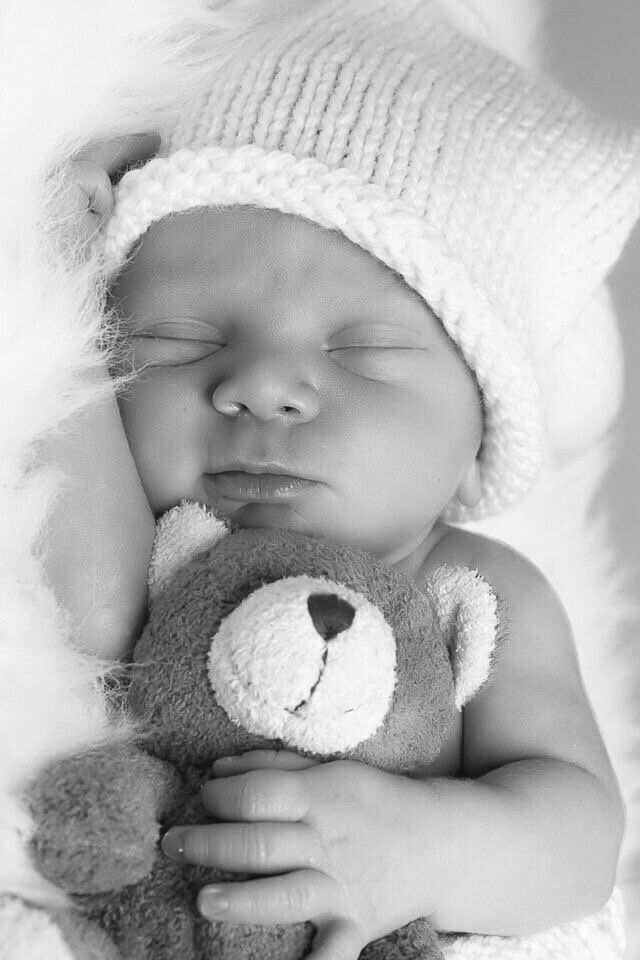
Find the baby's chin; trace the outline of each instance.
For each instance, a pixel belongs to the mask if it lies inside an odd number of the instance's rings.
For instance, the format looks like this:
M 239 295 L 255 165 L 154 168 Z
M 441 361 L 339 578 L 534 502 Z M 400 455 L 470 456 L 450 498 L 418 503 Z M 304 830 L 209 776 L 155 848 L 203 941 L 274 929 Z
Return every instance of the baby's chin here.
M 240 529 L 265 529 L 290 530 L 313 536 L 330 538 L 330 532 L 318 528 L 318 524 L 305 515 L 292 504 L 286 503 L 248 503 L 224 514 L 221 518 L 229 521 L 233 527 Z M 216 515 L 221 515 L 219 510 Z
M 207 491 L 202 491 L 200 495 L 194 495 L 184 498 L 202 504 L 219 519 L 228 522 L 232 530 L 260 529 L 267 530 L 286 530 L 312 537 L 323 539 L 368 552 L 382 561 L 395 565 L 399 556 L 403 557 L 414 550 L 416 546 L 415 532 L 420 526 L 417 522 L 407 545 L 398 540 L 398 530 L 393 530 L 394 536 L 389 537 L 389 530 L 379 530 L 372 521 L 359 520 L 352 516 L 347 517 L 344 510 L 332 510 L 333 503 L 301 496 L 278 502 L 234 502 L 227 500 L 222 502 Z M 418 539 L 425 539 L 427 530 Z
M 333 518 L 306 515 L 291 504 L 251 503 L 242 506 L 220 517 L 230 523 L 232 529 L 242 529 L 285 530 L 316 538 L 327 540 L 349 547 L 366 551 L 384 561 L 393 549 L 385 543 L 379 544 L 358 536 L 358 531 Z
M 292 504 L 278 503 L 249 503 L 228 512 L 221 519 L 227 520 L 233 529 L 255 529 L 288 531 L 353 547 L 359 546 L 363 549 L 368 549 L 368 545 L 353 542 L 347 534 L 352 533 L 333 518 L 307 514 Z

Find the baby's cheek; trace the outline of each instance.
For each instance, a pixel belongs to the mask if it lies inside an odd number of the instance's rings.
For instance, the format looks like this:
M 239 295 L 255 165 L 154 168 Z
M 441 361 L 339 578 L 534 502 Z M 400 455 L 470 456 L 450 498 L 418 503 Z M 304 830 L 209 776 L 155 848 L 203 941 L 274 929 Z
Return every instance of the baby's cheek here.
M 175 402 L 172 391 L 158 383 L 140 382 L 128 388 L 127 393 L 120 401 L 121 416 L 132 453 L 145 493 L 154 512 L 159 513 L 172 506 L 188 495 L 193 482 L 191 477 L 193 456 L 190 451 L 189 434 L 183 422 L 179 404 Z

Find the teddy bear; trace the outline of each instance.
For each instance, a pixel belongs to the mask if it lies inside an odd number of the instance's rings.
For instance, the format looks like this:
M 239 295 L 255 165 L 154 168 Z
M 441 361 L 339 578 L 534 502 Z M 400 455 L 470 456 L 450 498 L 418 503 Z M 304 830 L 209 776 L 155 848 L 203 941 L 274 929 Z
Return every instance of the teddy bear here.
M 197 893 L 204 884 L 241 877 L 222 871 L 176 863 L 161 854 L 158 837 L 171 825 L 205 822 L 199 789 L 217 758 L 255 749 L 289 749 L 317 759 L 347 758 L 419 778 L 439 752 L 457 712 L 488 676 L 496 637 L 496 599 L 489 586 L 473 570 L 439 567 L 420 589 L 396 571 L 363 551 L 285 530 L 234 530 L 194 503 L 172 509 L 159 523 L 150 573 L 150 610 L 147 624 L 134 649 L 126 696 L 135 731 L 90 751 L 57 760 L 31 786 L 27 798 L 36 829 L 30 847 L 41 874 L 67 891 L 84 928 L 95 928 L 95 940 L 86 931 L 87 956 L 147 960 L 302 960 L 314 936 L 313 924 L 236 925 L 202 919 L 196 908 Z M 434 930 L 426 919 L 419 919 L 365 947 L 361 960 L 435 960 L 442 957 Z

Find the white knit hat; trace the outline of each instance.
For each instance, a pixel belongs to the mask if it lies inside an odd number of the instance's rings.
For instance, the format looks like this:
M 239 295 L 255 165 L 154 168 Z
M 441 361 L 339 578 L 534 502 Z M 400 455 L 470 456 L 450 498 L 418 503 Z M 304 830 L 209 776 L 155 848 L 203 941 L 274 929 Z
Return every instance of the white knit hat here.
M 162 155 L 124 176 L 117 189 L 115 210 L 103 236 L 107 271 L 117 271 L 150 224 L 170 214 L 200 206 L 248 204 L 301 216 L 342 233 L 400 274 L 431 306 L 477 378 L 484 400 L 485 429 L 480 458 L 483 498 L 476 509 L 450 504 L 447 519 L 465 520 L 500 511 L 523 497 L 537 475 L 545 454 L 545 405 L 540 386 L 552 353 L 555 382 L 575 380 L 577 391 L 584 385 L 578 366 L 590 352 L 589 305 L 619 254 L 640 209 L 640 135 L 604 125 L 568 95 L 525 74 L 503 57 L 457 32 L 436 0 L 305 0 L 277 5 L 256 0 L 259 22 L 247 33 L 225 72 L 217 71 L 206 89 L 197 89 L 174 128 L 163 131 Z

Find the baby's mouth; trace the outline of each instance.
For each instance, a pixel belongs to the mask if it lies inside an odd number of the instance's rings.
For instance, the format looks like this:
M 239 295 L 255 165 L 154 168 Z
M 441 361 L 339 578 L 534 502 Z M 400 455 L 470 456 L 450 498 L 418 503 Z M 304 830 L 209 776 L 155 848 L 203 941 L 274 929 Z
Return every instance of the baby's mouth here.
M 260 503 L 277 503 L 287 501 L 307 492 L 316 485 L 315 481 L 289 474 L 265 472 L 250 472 L 243 470 L 229 470 L 206 475 L 207 484 L 215 495 L 221 498 L 234 501 Z

